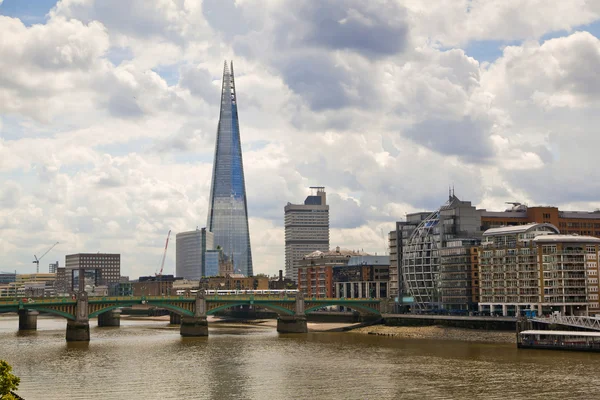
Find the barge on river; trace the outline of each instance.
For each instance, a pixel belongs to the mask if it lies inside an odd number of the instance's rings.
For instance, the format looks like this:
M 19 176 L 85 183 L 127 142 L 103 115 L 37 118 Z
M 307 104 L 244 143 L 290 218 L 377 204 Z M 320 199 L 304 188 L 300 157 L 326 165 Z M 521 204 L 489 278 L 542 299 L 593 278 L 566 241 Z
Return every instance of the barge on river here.
M 600 352 L 600 332 L 566 331 L 536 330 L 526 330 L 518 333 L 517 338 L 517 348 L 542 349 L 581 351 Z

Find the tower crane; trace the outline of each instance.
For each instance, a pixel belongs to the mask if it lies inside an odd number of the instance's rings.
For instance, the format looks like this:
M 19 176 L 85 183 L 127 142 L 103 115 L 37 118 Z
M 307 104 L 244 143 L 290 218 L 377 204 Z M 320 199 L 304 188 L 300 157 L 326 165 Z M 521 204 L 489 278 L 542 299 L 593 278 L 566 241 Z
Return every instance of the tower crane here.
M 60 243 L 58 242 L 56 242 L 44 253 L 38 258 L 34 253 L 34 258 L 36 259 L 32 262 L 36 264 L 36 274 L 39 273 L 39 263 L 41 259 L 57 245 Z
M 160 272 L 157 274 L 154 275 L 158 276 L 162 276 L 164 265 L 166 257 L 169 240 L 171 232 L 169 229 L 167 237 L 164 251 L 162 259 L 160 268 Z

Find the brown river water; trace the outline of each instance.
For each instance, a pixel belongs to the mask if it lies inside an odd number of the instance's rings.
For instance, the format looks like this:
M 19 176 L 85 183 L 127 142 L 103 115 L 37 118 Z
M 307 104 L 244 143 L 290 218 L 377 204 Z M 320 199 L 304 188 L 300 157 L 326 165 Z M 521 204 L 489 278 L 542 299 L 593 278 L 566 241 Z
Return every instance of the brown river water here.
M 37 332 L 18 333 L 18 318 L 0 316 L 0 359 L 8 360 L 21 380 L 18 393 L 27 400 L 40 399 L 512 399 L 600 399 L 600 354 L 536 350 L 517 350 L 514 344 L 499 344 L 382 337 L 350 332 L 340 333 L 319 332 L 302 335 L 279 335 L 272 326 L 211 324 L 209 338 L 181 338 L 177 327 L 171 327 L 164 321 L 122 320 L 120 328 L 98 328 L 91 322 L 91 342 L 87 343 L 67 344 L 64 339 L 66 320 L 39 317 Z

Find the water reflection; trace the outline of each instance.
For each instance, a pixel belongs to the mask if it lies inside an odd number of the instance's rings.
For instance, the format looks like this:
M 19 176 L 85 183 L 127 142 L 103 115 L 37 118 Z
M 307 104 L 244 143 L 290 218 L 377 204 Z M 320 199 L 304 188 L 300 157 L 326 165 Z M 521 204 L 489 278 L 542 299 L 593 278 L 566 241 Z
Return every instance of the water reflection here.
M 209 338 L 181 338 L 177 327 L 161 322 L 123 320 L 121 328 L 100 328 L 92 326 L 90 343 L 66 343 L 64 339 L 65 321 L 58 319 L 39 319 L 37 332 L 17 335 L 18 319 L 2 318 L 0 322 L 0 357 L 9 360 L 22 380 L 20 393 L 27 399 L 86 399 L 91 398 L 126 399 L 224 399 L 309 398 L 454 399 L 471 398 L 475 399 L 536 398 L 587 399 L 600 388 L 595 372 L 600 366 L 600 354 L 531 350 L 517 350 L 515 346 L 427 340 L 406 340 L 349 333 L 313 333 L 305 335 L 278 335 L 273 328 L 212 324 Z

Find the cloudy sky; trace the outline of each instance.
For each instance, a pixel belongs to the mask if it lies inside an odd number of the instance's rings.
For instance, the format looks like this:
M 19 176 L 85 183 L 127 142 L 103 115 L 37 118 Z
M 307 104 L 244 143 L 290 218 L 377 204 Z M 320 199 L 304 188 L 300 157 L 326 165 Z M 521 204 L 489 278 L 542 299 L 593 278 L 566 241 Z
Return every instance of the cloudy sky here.
M 600 0 L 305 0 L 0 0 L 0 271 L 34 272 L 33 254 L 41 255 L 55 241 L 61 242 L 41 263 L 43 272 L 49 263 L 75 252 L 121 252 L 123 273 L 133 277 L 157 272 L 167 231 L 179 232 L 205 226 L 215 137 L 223 60 L 234 59 L 255 272 L 273 274 L 284 265 L 283 208 L 287 202 L 302 202 L 312 184 L 326 186 L 331 209 L 331 245 L 383 253 L 388 230 L 407 213 L 432 209 L 445 202 L 449 185 L 454 185 L 457 195 L 484 209 L 504 209 L 505 200 L 589 210 L 600 207 L 600 134 Z M 174 273 L 175 246 L 171 246 L 164 273 Z

